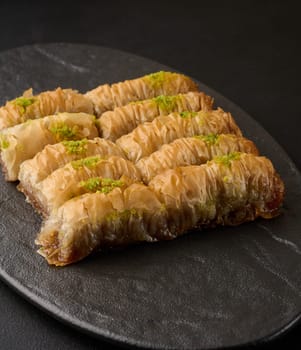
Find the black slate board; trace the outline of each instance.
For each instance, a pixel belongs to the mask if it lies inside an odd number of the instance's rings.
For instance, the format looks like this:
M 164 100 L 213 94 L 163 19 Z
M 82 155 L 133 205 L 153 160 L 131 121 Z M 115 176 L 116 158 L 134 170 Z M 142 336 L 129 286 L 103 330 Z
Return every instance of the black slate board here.
M 275 220 L 269 221 L 260 220 L 234 228 L 221 228 L 200 233 L 194 232 L 171 242 L 134 246 L 121 251 L 99 253 L 77 264 L 64 268 L 48 267 L 44 259 L 35 253 L 36 248 L 33 242 L 40 225 L 40 219 L 16 189 L 14 184 L 7 184 L 0 176 L 0 272 L 1 278 L 32 302 L 57 318 L 94 335 L 123 344 L 153 348 L 200 349 L 219 348 L 265 340 L 282 332 L 299 319 L 301 308 L 301 223 L 299 215 L 301 207 L 301 178 L 296 168 L 282 149 L 254 120 L 238 107 L 203 84 L 199 83 L 200 89 L 215 97 L 216 104 L 233 113 L 244 134 L 255 142 L 263 154 L 270 157 L 284 180 L 286 187 L 286 196 L 283 214 Z M 49 44 L 23 47 L 0 54 L 0 104 L 18 95 L 31 85 L 37 92 L 59 86 L 76 88 L 82 91 L 90 89 L 101 83 L 118 81 L 155 71 L 169 68 L 158 63 L 126 53 L 106 48 L 69 44 Z

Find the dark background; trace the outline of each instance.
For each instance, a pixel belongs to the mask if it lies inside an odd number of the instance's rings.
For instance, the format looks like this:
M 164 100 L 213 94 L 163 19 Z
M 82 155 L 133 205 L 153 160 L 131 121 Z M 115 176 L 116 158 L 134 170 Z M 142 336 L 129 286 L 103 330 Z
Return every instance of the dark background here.
M 284 1 L 182 1 L 178 4 L 166 1 L 139 1 L 113 1 L 109 2 L 93 1 L 78 2 L 72 1 L 28 2 L 0 1 L 0 51 L 33 43 L 60 42 L 85 43 L 106 46 L 123 50 L 147 57 L 180 70 L 216 90 L 237 104 L 261 124 L 285 149 L 300 170 L 301 168 L 300 149 L 300 138 L 301 124 L 299 120 L 300 108 L 298 104 L 301 94 L 301 72 L 299 66 L 301 61 L 300 38 L 300 17 L 296 2 Z M 52 319 L 24 300 L 0 281 L 0 349 L 109 349 L 114 347 L 84 335 Z M 278 345 L 288 349 L 299 348 L 301 341 L 301 325 L 298 325 L 280 338 L 270 343 L 257 346 L 256 349 L 273 349 Z

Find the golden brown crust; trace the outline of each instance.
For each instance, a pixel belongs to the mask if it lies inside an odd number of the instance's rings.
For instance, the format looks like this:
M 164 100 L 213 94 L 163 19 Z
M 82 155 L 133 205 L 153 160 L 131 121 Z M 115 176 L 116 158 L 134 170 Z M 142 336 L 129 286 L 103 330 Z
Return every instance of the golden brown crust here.
M 222 134 L 218 135 L 214 134 L 209 135 L 178 139 L 169 144 L 163 145 L 160 149 L 149 156 L 141 159 L 136 163 L 137 168 L 141 171 L 143 181 L 147 183 L 154 177 L 159 174 L 168 169 L 172 169 L 178 167 L 192 165 L 199 165 L 205 163 L 214 157 L 233 152 L 238 152 L 251 153 L 258 156 L 258 151 L 253 142 L 245 138 L 231 134 Z
M 110 85 L 106 84 L 98 87 L 86 93 L 86 96 L 93 102 L 96 115 L 100 116 L 104 112 L 127 104 L 133 101 L 149 99 L 161 95 L 173 95 L 190 91 L 197 91 L 198 89 L 197 85 L 189 78 L 181 74 L 168 72 L 159 72 L 151 74 L 142 77 L 117 83 Z
M 241 136 L 241 132 L 230 113 L 225 113 L 221 108 L 211 111 L 172 113 L 167 116 L 158 117 L 151 122 L 140 125 L 130 133 L 119 138 L 115 143 L 121 147 L 127 156 L 131 161 L 136 162 L 142 158 L 148 156 L 159 149 L 163 145 L 171 142 L 178 138 L 191 137 L 197 135 L 202 135 L 228 133 Z
M 258 157 L 251 154 L 235 153 L 220 157 L 200 166 L 191 166 L 168 170 L 157 176 L 146 186 L 139 184 L 134 184 L 123 190 L 117 189 L 106 195 L 101 193 L 88 194 L 74 199 L 67 202 L 45 222 L 36 242 L 41 246 L 39 253 L 47 259 L 48 263 L 62 266 L 82 259 L 94 250 L 104 246 L 115 246 L 144 241 L 153 242 L 159 240 L 172 239 L 185 233 L 187 229 L 194 227 L 206 227 L 210 225 L 235 225 L 252 220 L 259 216 L 266 218 L 270 218 L 278 215 L 284 193 L 284 186 L 279 176 L 275 171 L 270 161 L 264 157 Z
M 99 156 L 94 156 L 74 161 L 69 163 L 53 172 L 47 177 L 36 185 L 32 190 L 31 199 L 34 194 L 34 200 L 31 200 L 31 203 L 36 206 L 36 210 L 40 210 L 48 215 L 62 205 L 68 200 L 88 192 L 92 193 L 100 190 L 98 180 L 103 179 L 110 182 L 113 180 L 120 180 L 120 186 L 123 187 L 126 183 L 133 182 L 137 182 L 141 181 L 141 176 L 139 171 L 132 162 L 117 156 L 113 156 L 106 158 L 102 158 Z M 104 188 L 109 191 L 112 186 L 109 185 Z
M 215 156 L 237 151 L 249 153 L 258 154 L 256 147 L 251 141 L 244 138 L 229 134 L 223 135 L 210 135 L 202 137 L 185 138 L 179 139 L 168 145 L 164 145 L 161 149 L 150 156 L 142 159 L 135 166 L 130 162 L 124 160 L 119 157 L 111 157 L 107 159 L 107 154 L 103 153 L 93 153 L 92 156 L 98 156 L 100 164 L 87 172 L 85 167 L 78 169 L 74 169 L 69 161 L 78 159 L 85 158 L 86 153 L 81 155 L 68 155 L 64 154 L 64 160 L 60 159 L 61 153 L 64 148 L 63 144 L 49 145 L 39 154 L 32 159 L 24 162 L 19 173 L 20 185 L 22 192 L 26 194 L 30 203 L 45 216 L 49 214 L 51 210 L 55 209 L 69 199 L 70 195 L 75 196 L 84 193 L 83 189 L 78 189 L 78 183 L 91 177 L 98 176 L 104 176 L 119 179 L 123 174 L 137 181 L 141 179 L 147 184 L 153 177 L 161 173 L 165 170 L 183 166 L 205 163 Z M 118 165 L 119 170 L 113 172 L 106 170 L 106 176 L 103 172 L 110 165 Z M 51 162 L 49 157 L 49 151 L 54 152 L 55 159 Z M 88 146 L 95 145 L 95 140 L 86 140 Z M 61 166 L 56 166 L 58 158 L 61 162 Z M 52 169 L 52 171 L 45 172 L 45 167 Z M 104 143 L 111 141 L 98 139 Z M 43 167 L 39 170 L 38 163 Z M 56 153 L 59 151 L 59 159 Z M 64 162 L 67 158 L 69 162 Z
M 41 204 L 35 195 L 35 193 L 31 186 L 23 187 L 23 186 L 20 182 L 17 187 L 17 189 L 25 195 L 26 199 L 27 202 L 31 204 L 31 205 L 35 210 L 35 211 L 43 217 L 46 218 L 47 216 L 47 212 L 46 212 L 44 207 Z
M 85 113 L 59 113 L 59 114 L 29 121 L 0 131 L 0 140 L 6 144 L 2 149 L 0 155 L 7 181 L 17 181 L 21 163 L 28 159 L 32 158 L 36 154 L 42 150 L 48 144 L 53 144 L 63 140 L 78 140 L 84 138 L 93 138 L 98 136 L 98 131 L 95 125 L 95 117 Z
M 25 161 L 21 164 L 18 177 L 23 188 L 27 188 L 29 191 L 33 191 L 37 184 L 43 180 L 54 171 L 72 161 L 92 156 L 99 156 L 103 158 L 115 155 L 124 158 L 126 158 L 122 150 L 115 144 L 111 141 L 96 137 L 93 139 L 87 139 L 72 141 L 65 141 L 52 145 L 47 145 L 42 151 L 38 153 L 31 159 Z
M 8 101 L 4 106 L 0 108 L 0 130 L 19 124 L 23 123 L 30 119 L 35 119 L 61 112 L 74 112 L 72 113 L 81 112 L 92 114 L 93 112 L 93 103 L 83 95 L 74 90 L 57 88 L 56 90 L 50 91 L 46 91 L 34 96 L 32 93 L 32 89 L 25 91 L 22 96 L 15 99 L 16 100 Z
M 98 121 L 99 127 L 102 137 L 114 141 L 123 135 L 127 134 L 137 127 L 140 124 L 153 121 L 156 117 L 160 116 L 167 115 L 173 112 L 182 112 L 187 111 L 196 112 L 202 110 L 212 110 L 213 99 L 201 92 L 187 92 L 189 93 L 169 96 L 158 96 L 152 99 L 134 102 L 120 107 L 116 107 L 113 111 L 109 111 L 102 114 Z
M 0 108 L 0 161 L 7 180 L 15 181 L 19 173 L 20 183 L 18 187 L 37 211 L 46 218 L 36 242 L 40 247 L 39 253 L 51 264 L 62 266 L 82 259 L 96 249 L 122 246 L 143 241 L 150 242 L 173 239 L 194 227 L 203 228 L 219 225 L 237 225 L 260 217 L 269 219 L 278 215 L 283 201 L 284 193 L 284 184 L 267 158 L 258 156 L 258 151 L 253 143 L 243 137 L 231 114 L 220 109 L 212 110 L 213 99 L 201 92 L 190 78 L 178 73 L 158 72 L 142 77 L 110 85 L 102 85 L 82 95 L 73 90 L 60 88 L 33 96 L 31 88 L 18 98 Z M 86 140 L 99 136 L 99 130 L 105 139 Z M 61 111 L 86 113 L 64 113 L 48 116 Z M 93 112 L 100 117 L 96 123 Z M 63 143 L 56 143 L 63 140 L 73 140 Z

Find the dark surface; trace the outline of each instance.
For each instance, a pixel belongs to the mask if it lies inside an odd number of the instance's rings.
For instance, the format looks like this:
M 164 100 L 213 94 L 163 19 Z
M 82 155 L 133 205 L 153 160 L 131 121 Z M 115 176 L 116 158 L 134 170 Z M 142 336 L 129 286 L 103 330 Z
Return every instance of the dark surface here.
M 30 300 L 56 317 L 96 336 L 120 343 L 154 348 L 201 349 L 225 347 L 255 342 L 277 333 L 295 321 L 301 311 L 301 224 L 297 214 L 301 208 L 301 176 L 284 152 L 262 128 L 243 111 L 214 91 L 199 83 L 200 90 L 214 97 L 217 105 L 232 113 L 245 135 L 255 141 L 260 151 L 271 159 L 286 184 L 286 196 L 283 215 L 271 221 L 259 221 L 234 228 L 216 229 L 211 232 L 195 233 L 172 242 L 135 246 L 122 251 L 101 253 L 80 263 L 61 269 L 48 266 L 39 255 L 35 254 L 34 238 L 39 230 L 40 220 L 15 186 L 0 180 L 1 189 L 0 208 L 1 225 L 0 232 L 0 276 Z M 29 86 L 39 91 L 57 86 L 72 87 L 85 91 L 100 83 L 117 81 L 160 70 L 170 70 L 166 66 L 129 54 L 106 48 L 69 44 L 30 45 L 0 54 L 0 93 L 3 99 L 11 99 Z M 10 83 L 23 66 L 28 66 L 27 70 L 14 85 Z M 44 74 L 47 70 L 48 74 L 46 81 Z
M 84 4 L 81 6 L 71 5 L 61 1 L 58 5 L 47 6 L 9 5 L 1 2 L 1 15 L 0 28 L 2 49 L 35 42 L 60 41 L 87 42 L 120 48 L 150 57 L 183 71 L 211 86 L 240 105 L 264 126 L 282 145 L 300 168 L 299 134 L 300 126 L 297 111 L 297 101 L 300 94 L 300 50 L 299 46 L 300 32 L 297 18 L 298 14 L 292 3 L 272 2 L 245 3 L 235 2 L 228 2 L 223 5 L 216 2 L 204 5 L 195 5 L 185 2 L 187 6 L 147 5 L 127 3 L 127 9 L 115 3 L 103 7 Z M 0 325 L 1 349 L 57 348 L 91 349 L 109 346 L 79 334 L 45 316 L 2 285 L 1 290 L 1 310 Z M 300 342 L 300 326 L 275 343 L 292 349 L 294 341 Z M 10 84 L 14 85 L 23 74 L 29 74 L 27 65 Z M 274 343 L 263 348 L 274 348 Z

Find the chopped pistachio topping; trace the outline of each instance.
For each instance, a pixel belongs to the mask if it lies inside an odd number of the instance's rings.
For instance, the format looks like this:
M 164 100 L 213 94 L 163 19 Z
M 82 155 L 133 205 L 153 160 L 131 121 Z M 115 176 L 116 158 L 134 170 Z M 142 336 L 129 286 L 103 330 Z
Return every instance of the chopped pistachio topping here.
M 170 112 L 174 111 L 176 108 L 178 100 L 179 101 L 181 101 L 182 97 L 181 95 L 177 95 L 171 96 L 160 95 L 152 99 L 159 108 L 164 111 L 169 113 Z
M 91 178 L 85 181 L 81 181 L 79 185 L 89 191 L 95 192 L 101 188 L 101 178 Z
M 64 123 L 65 122 L 60 122 L 58 123 L 52 124 L 49 128 L 50 132 L 56 135 L 57 139 L 60 140 L 68 140 L 75 138 L 77 134 L 78 128 L 77 124 L 71 127 Z
M 207 143 L 208 144 L 212 145 L 216 144 L 219 138 L 219 135 L 217 134 L 210 134 L 206 135 L 197 135 L 193 137 L 201 140 Z
M 102 158 L 98 156 L 91 156 L 93 157 L 89 157 L 81 159 L 74 161 L 71 162 L 72 167 L 77 170 L 85 166 L 88 167 L 93 167 L 99 163 L 101 160 L 102 162 Z
M 64 146 L 68 154 L 82 154 L 86 152 L 87 139 L 82 139 L 84 140 L 79 140 L 73 141 L 75 140 L 67 141 L 63 141 L 62 143 Z
M 34 98 L 19 97 L 15 99 L 11 102 L 14 103 L 14 104 L 25 108 L 27 107 L 34 103 L 37 100 Z
M 91 178 L 85 181 L 80 181 L 80 186 L 91 192 L 99 192 L 107 194 L 107 193 L 111 192 L 114 188 L 118 187 L 122 187 L 124 184 L 124 182 L 120 180 L 115 180 L 108 178 L 101 178 L 97 177 L 95 178 Z
M 106 216 L 106 220 L 110 222 L 110 221 L 123 220 L 127 221 L 131 216 L 135 216 L 139 215 L 137 210 L 134 208 L 130 209 L 128 209 L 121 211 L 116 211 Z
M 233 152 L 225 155 L 219 156 L 213 158 L 213 161 L 219 164 L 222 164 L 226 166 L 231 166 L 231 162 L 234 160 L 238 160 L 240 158 L 241 154 L 240 152 Z
M 168 72 L 162 71 L 161 71 L 147 75 L 143 77 L 146 82 L 154 89 L 156 89 L 162 87 L 164 83 L 168 81 L 172 78 L 175 73 Z
M 124 182 L 120 180 L 115 180 L 107 178 L 103 178 L 102 180 L 100 192 L 105 194 L 111 192 L 114 188 L 119 187 L 120 187 L 124 186 Z
M 12 101 L 11 102 L 17 106 L 18 106 L 21 114 L 25 113 L 27 107 L 33 104 L 36 100 L 35 98 L 18 97 Z
M 8 141 L 5 137 L 6 136 L 0 135 L 0 150 L 3 149 L 7 149 L 9 146 L 10 145 Z
M 197 116 L 198 113 L 197 112 L 185 111 L 180 113 L 180 117 L 185 119 L 188 118 L 192 118 L 196 116 Z
M 224 176 L 223 179 L 224 184 L 225 183 L 229 183 L 230 181 L 230 180 L 229 176 Z

